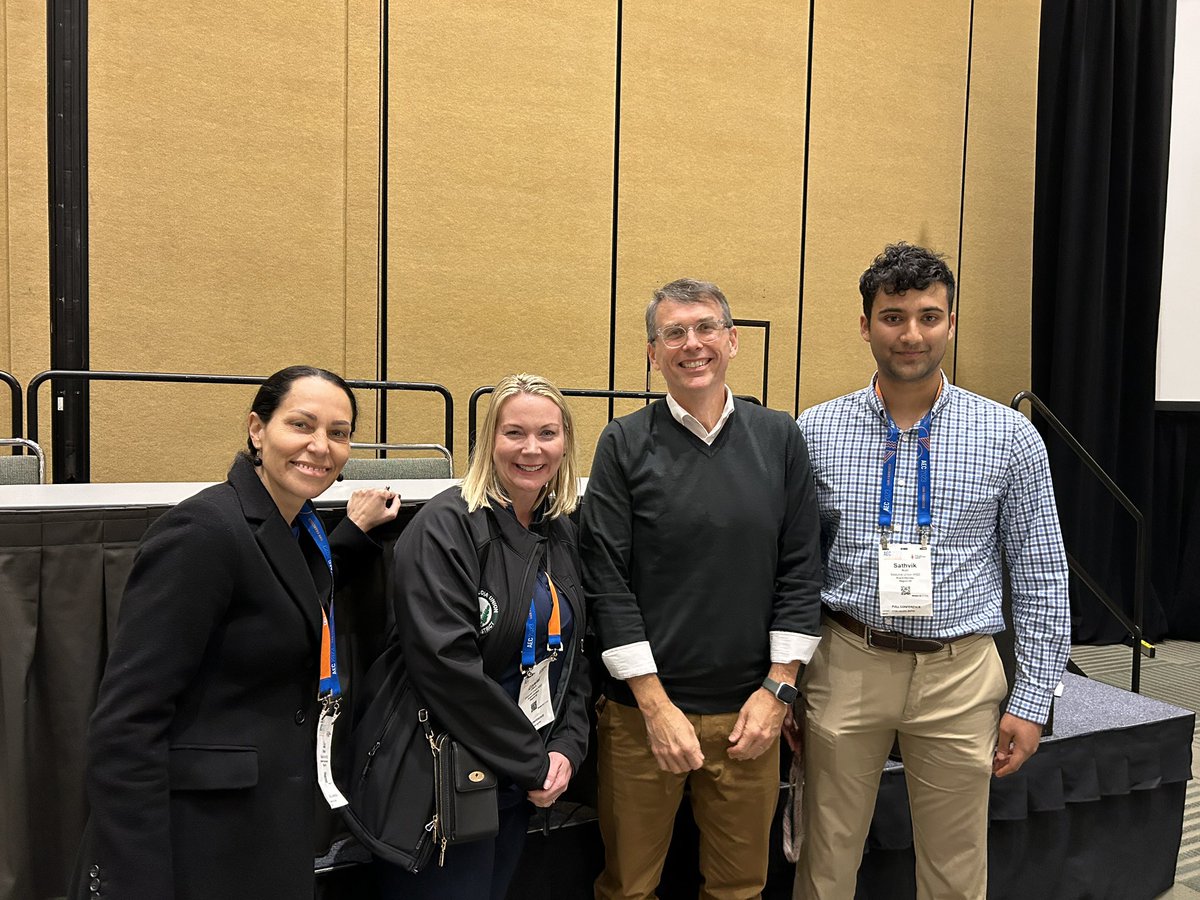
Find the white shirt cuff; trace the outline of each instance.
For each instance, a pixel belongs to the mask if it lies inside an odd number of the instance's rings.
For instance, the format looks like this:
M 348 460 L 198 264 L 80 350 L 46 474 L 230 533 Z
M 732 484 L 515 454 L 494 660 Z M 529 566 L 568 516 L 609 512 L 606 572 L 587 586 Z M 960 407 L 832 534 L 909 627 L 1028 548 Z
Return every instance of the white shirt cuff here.
M 820 641 L 820 637 L 792 632 L 776 631 L 770 631 L 770 655 L 772 663 L 785 664 L 798 661 L 806 665 L 811 659 Z
M 657 666 L 649 642 L 643 641 L 609 649 L 603 652 L 601 658 L 611 676 L 615 679 L 623 680 L 637 676 L 657 673 Z

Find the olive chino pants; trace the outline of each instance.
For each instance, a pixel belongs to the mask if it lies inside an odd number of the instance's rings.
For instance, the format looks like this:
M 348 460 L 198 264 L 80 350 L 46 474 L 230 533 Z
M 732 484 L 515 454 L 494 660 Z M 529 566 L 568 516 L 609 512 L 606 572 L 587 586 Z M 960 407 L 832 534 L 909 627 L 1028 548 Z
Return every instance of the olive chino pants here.
M 662 771 L 650 750 L 643 716 L 639 709 L 608 700 L 601 711 L 598 726 L 598 813 L 607 865 L 595 885 L 596 900 L 643 900 L 654 897 L 671 839 L 676 813 L 686 785 L 690 788 L 690 802 L 700 833 L 699 863 L 703 882 L 699 896 L 704 900 L 749 900 L 760 896 L 766 879 L 770 827 L 779 797 L 779 747 L 777 739 L 762 756 L 745 762 L 728 757 L 729 735 L 738 719 L 738 712 L 710 715 L 686 714 L 698 736 L 705 761 L 700 769 L 681 775 Z

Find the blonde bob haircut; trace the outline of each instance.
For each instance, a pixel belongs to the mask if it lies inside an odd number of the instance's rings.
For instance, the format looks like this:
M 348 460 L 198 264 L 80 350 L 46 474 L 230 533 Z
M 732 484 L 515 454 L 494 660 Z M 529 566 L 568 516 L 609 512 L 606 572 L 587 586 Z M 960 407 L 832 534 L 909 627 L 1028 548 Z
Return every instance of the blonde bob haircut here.
M 496 385 L 473 451 L 460 490 L 470 513 L 482 507 L 491 508 L 491 500 L 509 506 L 511 502 L 500 480 L 494 461 L 497 429 L 501 411 L 508 400 L 521 393 L 549 399 L 559 408 L 563 423 L 564 452 L 558 471 L 538 497 L 535 507 L 551 497 L 547 515 L 552 518 L 573 512 L 579 502 L 575 431 L 572 415 L 563 395 L 552 383 L 540 376 L 522 373 L 504 377 Z

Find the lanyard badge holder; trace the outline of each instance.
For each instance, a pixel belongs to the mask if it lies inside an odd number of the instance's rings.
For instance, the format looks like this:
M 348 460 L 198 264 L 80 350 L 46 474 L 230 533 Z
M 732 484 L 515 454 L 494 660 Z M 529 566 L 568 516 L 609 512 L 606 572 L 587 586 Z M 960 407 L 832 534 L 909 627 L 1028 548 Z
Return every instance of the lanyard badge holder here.
M 919 544 L 891 544 L 893 504 L 900 431 L 884 406 L 888 427 L 880 489 L 879 512 L 880 543 L 879 554 L 879 591 L 880 613 L 884 616 L 932 616 L 932 582 L 930 540 L 932 527 L 931 504 L 931 473 L 930 468 L 932 407 L 917 425 L 917 519 Z
M 548 624 L 547 647 L 548 655 L 538 662 L 536 658 L 536 603 L 531 598 L 521 655 L 521 672 L 523 676 L 518 698 L 518 705 L 535 728 L 539 729 L 553 721 L 554 715 L 549 682 L 549 668 L 562 648 L 560 603 L 556 587 L 548 571 L 547 580 L 551 596 L 551 612 Z
M 317 731 L 316 753 L 318 784 L 331 809 L 336 809 L 347 805 L 348 801 L 336 786 L 333 778 L 331 761 L 334 726 L 340 713 L 341 689 L 337 666 L 336 634 L 333 595 L 334 591 L 332 554 L 324 528 L 311 503 L 306 502 L 300 513 L 301 523 L 320 551 L 329 569 L 331 582 L 328 611 L 322 606 L 322 625 L 318 698 L 321 708 Z

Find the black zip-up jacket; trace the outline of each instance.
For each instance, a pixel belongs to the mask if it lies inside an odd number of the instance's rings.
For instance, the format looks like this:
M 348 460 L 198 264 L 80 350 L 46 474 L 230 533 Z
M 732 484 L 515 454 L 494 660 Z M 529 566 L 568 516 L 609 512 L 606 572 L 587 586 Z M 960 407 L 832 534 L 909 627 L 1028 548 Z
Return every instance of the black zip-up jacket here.
M 538 522 L 528 531 L 511 515 L 482 508 L 470 514 L 457 486 L 437 495 L 420 510 L 395 544 L 395 563 L 389 591 L 405 665 L 417 693 L 438 725 L 479 755 L 488 765 L 524 790 L 541 789 L 548 773 L 548 751 L 562 752 L 577 773 L 586 754 L 588 735 L 587 701 L 589 690 L 582 642 L 586 627 L 575 526 L 565 516 Z M 521 645 L 537 572 L 547 553 L 561 602 L 569 603 L 575 624 L 554 699 L 555 720 L 538 732 L 497 680 Z

